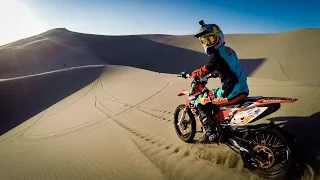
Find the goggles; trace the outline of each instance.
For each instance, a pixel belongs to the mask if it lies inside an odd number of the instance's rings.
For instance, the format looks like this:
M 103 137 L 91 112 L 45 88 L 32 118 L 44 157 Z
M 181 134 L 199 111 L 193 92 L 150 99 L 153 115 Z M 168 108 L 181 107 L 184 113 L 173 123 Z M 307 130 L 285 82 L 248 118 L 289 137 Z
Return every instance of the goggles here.
M 201 40 L 202 45 L 208 47 L 206 46 L 211 46 L 216 44 L 217 42 L 218 37 L 217 35 L 213 33 L 208 33 L 210 34 L 206 34 L 204 35 L 199 37 L 200 42 Z

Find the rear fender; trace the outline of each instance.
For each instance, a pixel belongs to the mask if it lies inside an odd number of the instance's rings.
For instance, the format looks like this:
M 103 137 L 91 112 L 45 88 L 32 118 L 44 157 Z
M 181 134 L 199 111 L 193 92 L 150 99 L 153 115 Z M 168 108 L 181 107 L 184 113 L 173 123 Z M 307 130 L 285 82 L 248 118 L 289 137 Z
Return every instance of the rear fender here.
M 293 103 L 297 101 L 299 99 L 294 98 L 280 97 L 262 97 L 261 99 L 257 100 L 255 104 L 258 106 L 266 105 L 271 104 L 276 104 L 289 103 Z

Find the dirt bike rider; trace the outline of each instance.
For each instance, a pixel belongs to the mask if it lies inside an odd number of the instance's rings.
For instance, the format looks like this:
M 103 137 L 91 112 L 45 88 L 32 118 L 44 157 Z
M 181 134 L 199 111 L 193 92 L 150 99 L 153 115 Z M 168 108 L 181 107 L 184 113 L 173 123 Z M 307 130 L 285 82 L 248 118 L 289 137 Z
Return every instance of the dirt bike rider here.
M 215 97 L 211 97 L 213 104 L 217 104 L 212 107 L 199 106 L 200 113 L 200 119 L 203 123 L 204 127 L 206 131 L 206 135 L 199 142 L 214 141 L 218 135 L 213 122 L 212 108 L 217 107 L 220 101 L 226 104 L 232 104 L 248 96 L 249 90 L 247 83 L 247 78 L 245 74 L 234 50 L 227 46 L 225 46 L 224 35 L 219 26 L 215 24 L 205 24 L 202 19 L 199 23 L 202 26 L 194 36 L 199 39 L 205 51 L 210 58 L 209 62 L 202 67 L 193 71 L 191 74 L 186 73 L 182 73 L 183 78 L 201 78 L 210 73 L 217 70 L 222 86 L 212 90 Z M 202 97 L 198 97 L 198 101 Z

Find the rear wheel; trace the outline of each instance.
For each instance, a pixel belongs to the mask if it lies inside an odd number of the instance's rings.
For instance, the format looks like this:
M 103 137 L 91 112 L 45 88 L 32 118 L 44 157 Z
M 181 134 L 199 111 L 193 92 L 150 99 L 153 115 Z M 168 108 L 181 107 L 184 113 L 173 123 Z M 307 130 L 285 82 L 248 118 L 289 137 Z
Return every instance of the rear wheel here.
M 180 104 L 176 109 L 174 113 L 174 127 L 177 134 L 180 139 L 185 142 L 192 142 L 195 136 L 196 132 L 196 123 L 195 118 L 189 108 L 185 108 L 187 107 L 183 104 Z
M 257 167 L 249 166 L 249 170 L 259 176 L 269 179 L 269 178 L 276 179 L 282 179 L 294 165 L 294 152 L 293 145 L 289 138 L 275 128 L 266 127 L 262 127 L 254 131 L 244 138 L 248 140 L 255 144 L 253 150 L 257 152 L 260 158 L 256 158 L 255 161 L 257 163 Z M 248 158 L 245 158 L 246 163 L 248 162 Z

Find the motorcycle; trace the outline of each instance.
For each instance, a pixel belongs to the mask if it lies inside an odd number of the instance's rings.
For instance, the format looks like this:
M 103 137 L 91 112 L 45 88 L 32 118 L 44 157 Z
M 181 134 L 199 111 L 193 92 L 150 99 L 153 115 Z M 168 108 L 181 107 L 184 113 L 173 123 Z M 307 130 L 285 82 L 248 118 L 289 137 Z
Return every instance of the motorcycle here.
M 253 125 L 252 123 L 277 111 L 283 103 L 292 103 L 298 100 L 294 98 L 254 96 L 246 96 L 241 100 L 232 104 L 215 105 L 216 108 L 212 108 L 213 119 L 218 136 L 216 143 L 217 145 L 224 144 L 240 155 L 245 167 L 253 173 L 261 177 L 269 179 L 270 178 L 274 179 L 283 178 L 294 165 L 295 149 L 295 138 L 273 122 Z M 195 142 L 194 138 L 198 128 L 196 121 L 200 121 L 202 136 L 206 133 L 202 123 L 199 119 L 199 106 L 214 102 L 211 95 L 212 91 L 206 87 L 209 78 L 218 78 L 217 73 L 212 73 L 202 78 L 193 79 L 190 90 L 183 90 L 177 96 L 182 96 L 187 95 L 187 99 L 185 104 L 180 104 L 176 109 L 174 115 L 174 126 L 176 133 L 181 140 L 187 143 Z M 177 77 L 184 77 L 182 73 Z M 188 128 L 191 132 L 186 132 Z

